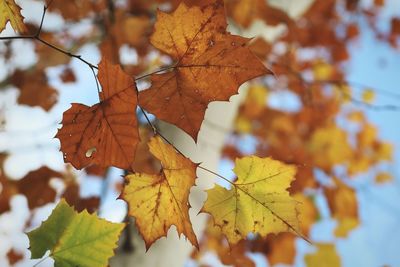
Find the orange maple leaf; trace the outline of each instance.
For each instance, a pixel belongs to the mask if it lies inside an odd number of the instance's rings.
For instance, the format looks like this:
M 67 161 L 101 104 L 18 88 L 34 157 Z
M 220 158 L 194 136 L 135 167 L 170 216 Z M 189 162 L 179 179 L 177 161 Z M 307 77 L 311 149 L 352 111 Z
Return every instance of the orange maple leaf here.
M 128 76 L 118 65 L 111 65 L 107 60 L 102 60 L 99 65 L 99 72 L 98 77 L 103 91 L 99 94 L 101 102 L 91 107 L 81 104 L 73 103 L 71 108 L 64 112 L 62 122 L 63 126 L 58 132 L 56 136 L 61 141 L 61 150 L 64 154 L 64 161 L 70 163 L 77 169 L 81 169 L 89 165 L 94 164 L 104 167 L 113 166 L 128 170 L 132 170 L 136 147 L 139 141 L 139 137 L 136 114 L 137 97 L 136 90 L 136 86 L 133 79 Z
M 249 27 L 256 19 L 260 19 L 264 20 L 266 24 L 275 26 L 282 23 L 288 26 L 289 30 L 289 34 L 294 34 L 296 24 L 289 16 L 286 12 L 269 4 L 268 1 L 262 0 L 242 0 L 240 1 L 232 0 L 227 2 L 228 10 L 228 14 L 233 18 L 235 22 L 244 27 Z
M 17 103 L 34 107 L 34 106 L 38 106 L 42 107 L 45 111 L 49 111 L 58 101 L 58 91 L 49 84 L 44 69 L 38 69 L 31 71 L 16 71 L 11 78 L 12 83 L 19 88 L 20 92 Z
M 161 119 L 171 123 L 181 128 L 196 140 L 208 104 L 213 101 L 227 101 L 232 95 L 236 94 L 239 86 L 250 79 L 266 74 L 270 72 L 248 48 L 249 39 L 239 36 L 232 35 L 226 31 L 227 25 L 224 10 L 223 1 L 217 1 L 201 8 L 196 6 L 189 7 L 183 3 L 171 14 L 158 11 L 155 31 L 151 37 L 151 42 L 155 47 L 168 54 L 176 61 L 169 72 L 151 75 L 152 86 L 139 94 L 139 102 L 141 106 Z

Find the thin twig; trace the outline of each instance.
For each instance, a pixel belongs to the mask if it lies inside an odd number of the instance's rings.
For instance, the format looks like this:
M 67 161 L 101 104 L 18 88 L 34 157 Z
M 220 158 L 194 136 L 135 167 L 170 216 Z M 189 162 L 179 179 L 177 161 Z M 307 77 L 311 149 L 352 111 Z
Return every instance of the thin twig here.
M 400 106 L 394 105 L 377 105 L 373 104 L 357 99 L 353 97 L 349 94 L 341 90 L 340 86 L 348 85 L 352 85 L 356 87 L 370 87 L 360 83 L 352 81 L 340 80 L 333 80 L 335 79 L 327 80 L 310 80 L 306 79 L 297 71 L 292 69 L 290 65 L 285 64 L 281 65 L 275 62 L 271 63 L 277 66 L 284 67 L 300 81 L 304 85 L 310 86 L 310 89 L 314 85 L 319 84 L 323 85 L 330 84 L 336 85 L 340 88 L 337 89 L 341 92 L 341 94 L 355 104 L 363 106 L 376 111 L 396 111 L 400 110 Z M 386 91 L 373 89 L 373 90 L 378 92 L 383 95 L 391 96 L 396 98 L 400 98 L 400 95 L 393 92 Z M 309 91 L 311 94 L 311 90 Z
M 50 43 L 43 39 L 41 37 L 42 28 L 44 23 L 46 13 L 48 8 L 54 0 L 51 0 L 48 4 L 43 7 L 43 11 L 39 27 L 35 35 L 20 36 L 0 37 L 0 40 L 7 40 L 26 39 L 30 39 L 35 40 L 61 53 L 72 58 L 78 59 L 79 60 L 88 66 L 93 74 L 96 83 L 96 87 L 99 94 L 100 94 L 100 88 L 95 71 L 95 68 L 97 71 L 98 67 L 97 66 L 84 59 L 81 55 L 74 54 L 59 47 L 55 45 Z
M 38 30 L 36 36 L 36 37 L 40 37 L 39 36 L 42 30 L 42 28 L 44 21 L 46 12 L 48 7 L 45 4 L 44 9 L 44 11 L 43 11 L 41 19 Z
M 140 105 L 139 107 L 146 120 L 148 124 L 152 129 L 154 134 L 157 134 L 157 130 L 156 128 L 151 122 L 149 118 L 146 113 Z
M 37 263 L 32 266 L 35 267 L 36 267 L 43 262 L 49 258 L 49 256 L 47 256 L 45 257 L 37 262 Z
M 27 35 L 25 36 L 12 36 L 0 37 L 0 40 L 7 40 L 22 39 L 35 39 L 35 36 L 34 35 L 30 36 L 31 35 Z
M 94 68 L 93 69 L 90 65 L 90 68 L 94 77 L 96 83 L 96 87 L 99 95 L 99 101 L 100 99 L 100 92 L 101 94 L 100 88 L 96 74 Z
M 45 17 L 48 7 L 52 2 L 51 0 L 48 5 L 43 7 L 43 11 L 41 19 L 38 30 L 37 31 L 34 35 L 16 36 L 12 36 L 0 37 L 0 40 L 5 40 L 26 39 L 31 39 L 36 40 L 49 47 L 55 50 L 72 58 L 75 58 L 79 60 L 90 67 L 92 69 L 97 69 L 99 68 L 95 65 L 84 59 L 81 55 L 77 55 L 58 47 L 52 44 L 41 38 L 41 34 L 44 21 Z
M 200 165 L 199 164 L 198 168 L 208 172 L 224 180 L 230 184 L 234 186 L 235 186 L 235 184 L 227 178 L 215 172 L 204 167 Z
M 392 97 L 400 99 L 400 94 L 391 91 L 380 89 L 372 88 L 372 87 L 362 83 L 356 81 L 346 80 L 340 80 L 331 79 L 327 80 L 323 80 L 319 82 L 324 83 L 328 83 L 340 85 L 352 85 L 353 87 L 365 90 L 364 88 L 370 88 L 378 93 L 378 94 L 383 95 L 388 97 Z
M 135 77 L 135 80 L 138 80 L 146 78 L 154 74 L 155 74 L 166 71 L 167 70 L 172 69 L 177 67 L 176 65 L 173 65 L 163 68 L 160 69 L 150 73 L 137 77 Z

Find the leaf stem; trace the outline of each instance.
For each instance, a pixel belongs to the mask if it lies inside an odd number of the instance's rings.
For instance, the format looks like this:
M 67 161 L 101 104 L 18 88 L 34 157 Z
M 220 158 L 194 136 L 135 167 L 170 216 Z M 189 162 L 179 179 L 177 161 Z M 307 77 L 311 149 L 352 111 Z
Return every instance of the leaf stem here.
M 230 184 L 236 187 L 236 185 L 231 181 L 227 178 L 215 172 L 204 167 L 200 165 L 199 164 L 198 168 L 208 172 L 224 180 Z
M 139 107 L 146 120 L 148 124 L 152 129 L 154 134 L 157 134 L 157 130 L 156 128 L 151 122 L 149 118 L 144 110 L 140 105 Z
M 154 74 L 155 74 L 166 71 L 167 70 L 172 69 L 178 67 L 175 64 L 164 68 L 162 68 L 153 72 L 140 76 L 136 77 L 135 80 L 138 80 L 146 78 Z
M 37 267 L 38 265 L 42 263 L 50 257 L 52 255 L 49 255 L 45 257 L 40 260 L 35 264 L 34 263 L 33 267 Z

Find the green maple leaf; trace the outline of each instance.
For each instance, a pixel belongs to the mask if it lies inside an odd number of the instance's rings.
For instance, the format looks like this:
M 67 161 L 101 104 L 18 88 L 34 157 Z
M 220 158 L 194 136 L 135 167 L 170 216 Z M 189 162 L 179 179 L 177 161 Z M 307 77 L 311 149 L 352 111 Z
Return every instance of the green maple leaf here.
M 124 227 L 124 223 L 112 223 L 99 218 L 95 215 L 89 214 L 86 210 L 78 214 L 63 198 L 53 211 L 49 218 L 38 228 L 28 233 L 27 233 L 30 243 L 30 248 L 32 255 L 32 259 L 42 258 L 47 250 L 51 251 L 50 255 L 55 261 L 55 267 L 66 267 L 77 266 L 82 267 L 107 266 L 109 258 L 114 255 L 114 250 L 120 234 Z

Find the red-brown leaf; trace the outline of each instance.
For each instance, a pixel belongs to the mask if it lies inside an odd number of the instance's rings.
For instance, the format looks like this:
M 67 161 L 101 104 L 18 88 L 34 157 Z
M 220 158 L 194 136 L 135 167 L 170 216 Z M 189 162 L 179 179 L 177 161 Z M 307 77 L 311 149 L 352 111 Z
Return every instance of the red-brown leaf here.
M 136 86 L 133 79 L 128 76 L 118 65 L 112 65 L 104 59 L 99 65 L 99 72 L 98 77 L 103 90 L 99 95 L 101 102 L 91 107 L 81 104 L 73 103 L 71 108 L 64 113 L 62 122 L 63 126 L 58 132 L 56 136 L 61 141 L 61 150 L 64 155 L 64 161 L 72 164 L 75 168 L 80 169 L 92 164 L 95 164 L 101 167 L 113 166 L 128 170 L 132 170 L 136 146 L 139 141 L 139 137 L 137 125 L 136 110 L 137 101 Z

